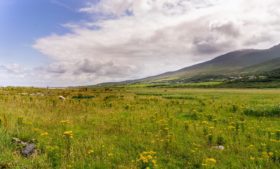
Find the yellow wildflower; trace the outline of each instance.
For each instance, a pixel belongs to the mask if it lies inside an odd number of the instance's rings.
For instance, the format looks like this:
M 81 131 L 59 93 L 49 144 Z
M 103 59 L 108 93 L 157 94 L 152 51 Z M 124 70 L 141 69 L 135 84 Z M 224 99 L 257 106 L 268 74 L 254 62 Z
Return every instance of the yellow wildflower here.
M 60 123 L 64 125 L 66 124 L 70 124 L 72 123 L 68 120 L 61 120 Z
M 153 168 L 157 166 L 156 158 L 155 154 L 157 153 L 153 151 L 146 151 L 144 152 L 143 152 L 140 154 L 138 159 L 137 160 L 138 163 L 140 164 L 141 168 L 146 168 L 148 167 Z
M 250 148 L 249 149 L 254 147 L 254 145 L 250 144 L 252 145 L 250 145 L 246 148 Z
M 63 135 L 68 138 L 73 138 L 73 132 L 71 131 L 65 131 Z
M 90 148 L 87 152 L 88 155 L 89 153 L 89 155 L 94 153 L 95 152 L 91 149 Z
M 216 165 L 217 162 L 216 159 L 212 158 L 207 158 L 204 160 L 204 164 L 202 165 L 211 166 Z
M 207 125 L 209 123 L 206 121 L 202 121 L 202 125 L 203 124 Z
M 280 143 L 280 140 L 272 139 L 270 139 L 270 141 L 276 143 Z
M 262 152 L 262 156 L 264 159 L 268 159 L 269 157 L 269 156 L 267 152 Z
M 273 156 L 273 152 L 268 152 L 268 156 L 271 156 L 269 157 Z
M 50 134 L 48 132 L 44 132 L 39 135 L 43 136 L 48 136 Z

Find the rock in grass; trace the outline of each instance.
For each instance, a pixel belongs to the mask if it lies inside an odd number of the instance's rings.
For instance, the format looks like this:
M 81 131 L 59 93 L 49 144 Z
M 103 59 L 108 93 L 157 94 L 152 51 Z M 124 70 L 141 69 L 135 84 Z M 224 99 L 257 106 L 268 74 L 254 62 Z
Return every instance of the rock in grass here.
M 224 150 L 226 148 L 224 146 L 220 145 L 219 146 L 215 146 L 212 148 L 219 150 Z
M 59 96 L 59 99 L 64 101 L 65 100 L 67 99 L 63 96 Z
M 31 143 L 32 144 L 28 144 L 22 149 L 21 154 L 26 157 L 30 156 L 31 155 L 35 152 L 35 148 L 36 148 L 35 144 Z

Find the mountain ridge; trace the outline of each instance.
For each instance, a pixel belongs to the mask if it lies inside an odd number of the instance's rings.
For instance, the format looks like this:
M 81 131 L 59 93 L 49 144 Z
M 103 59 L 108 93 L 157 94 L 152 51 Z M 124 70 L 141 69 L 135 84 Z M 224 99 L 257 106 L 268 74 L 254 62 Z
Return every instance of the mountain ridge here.
M 245 49 L 233 51 L 224 54 L 214 58 L 208 61 L 197 64 L 191 66 L 185 67 L 176 71 L 172 71 L 161 74 L 140 79 L 126 81 L 114 83 L 102 83 L 105 84 L 121 84 L 144 83 L 182 83 L 191 82 L 195 79 L 206 80 L 224 77 L 224 78 L 233 76 L 261 74 L 265 72 L 272 71 L 276 69 L 280 68 L 280 44 L 279 44 L 267 49 Z

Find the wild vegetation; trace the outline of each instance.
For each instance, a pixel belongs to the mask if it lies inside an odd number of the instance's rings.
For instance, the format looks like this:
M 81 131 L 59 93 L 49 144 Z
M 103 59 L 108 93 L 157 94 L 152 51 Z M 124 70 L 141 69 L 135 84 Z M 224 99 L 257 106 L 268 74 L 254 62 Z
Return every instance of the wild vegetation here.
M 0 168 L 35 168 L 57 168 L 90 169 L 94 168 L 141 169 L 212 168 L 224 168 L 228 169 L 245 168 L 253 168 L 276 169 L 280 168 L 280 127 L 279 116 L 280 90 L 265 89 L 261 90 L 252 89 L 248 90 L 236 89 L 206 89 L 150 88 L 133 86 L 125 88 L 60 89 L 10 88 L 0 88 Z M 21 152 L 25 145 L 15 144 L 14 140 L 19 140 L 24 143 L 32 143 L 36 145 L 36 149 L 31 155 L 23 156 Z M 58 97 L 63 96 L 65 100 Z

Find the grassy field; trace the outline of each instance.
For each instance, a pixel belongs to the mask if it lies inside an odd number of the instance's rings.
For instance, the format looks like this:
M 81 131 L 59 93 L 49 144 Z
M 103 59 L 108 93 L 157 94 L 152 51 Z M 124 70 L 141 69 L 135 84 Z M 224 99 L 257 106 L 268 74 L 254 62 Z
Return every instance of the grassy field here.
M 88 169 L 100 168 L 109 169 L 156 169 L 212 168 L 231 169 L 276 169 L 280 168 L 280 90 L 258 90 L 250 89 L 246 90 L 228 89 L 192 89 L 160 88 L 130 88 L 64 89 L 2 88 L 0 94 L 0 168 L 37 169 L 59 168 Z M 23 141 L 36 144 L 36 152 L 29 157 L 23 157 L 20 152 L 23 147 L 13 142 L 13 137 Z M 60 100 L 58 96 L 64 96 L 67 100 Z

